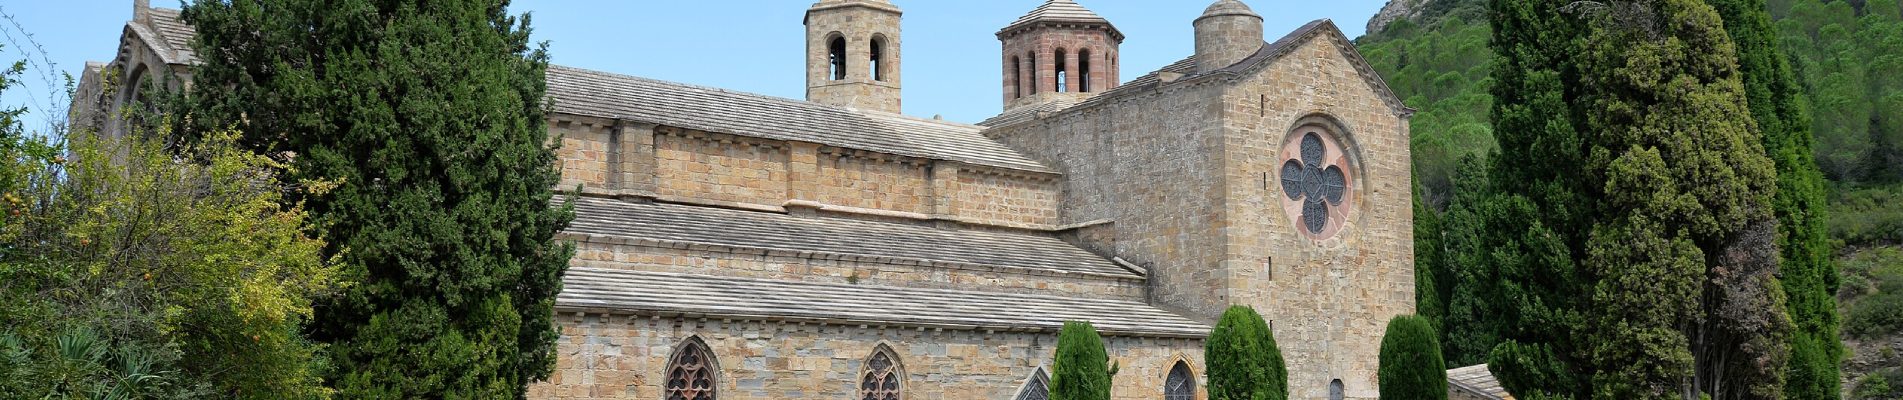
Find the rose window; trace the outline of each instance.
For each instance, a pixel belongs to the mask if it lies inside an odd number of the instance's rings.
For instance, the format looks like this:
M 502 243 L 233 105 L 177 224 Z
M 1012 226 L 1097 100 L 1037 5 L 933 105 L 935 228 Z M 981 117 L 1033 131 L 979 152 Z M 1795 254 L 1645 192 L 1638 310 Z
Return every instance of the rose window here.
M 1284 198 L 1284 208 L 1301 233 L 1316 240 L 1330 237 L 1339 230 L 1345 219 L 1353 193 L 1350 189 L 1351 176 L 1347 158 L 1338 145 L 1320 128 L 1311 126 L 1300 129 L 1298 138 L 1285 146 L 1282 155 L 1284 161 L 1279 169 Z

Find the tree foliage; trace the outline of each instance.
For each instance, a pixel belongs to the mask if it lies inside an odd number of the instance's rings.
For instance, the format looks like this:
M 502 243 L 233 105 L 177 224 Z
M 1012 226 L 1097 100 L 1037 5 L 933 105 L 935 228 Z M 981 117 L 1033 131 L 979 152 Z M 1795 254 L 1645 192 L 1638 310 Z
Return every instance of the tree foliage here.
M 329 240 L 322 255 L 340 259 L 347 289 L 318 303 L 311 338 L 329 345 L 327 382 L 348 398 L 521 398 L 529 382 L 546 378 L 553 368 L 555 331 L 551 307 L 572 248 L 551 239 L 572 217 L 568 207 L 550 207 L 558 176 L 544 118 L 546 52 L 528 45 L 528 19 L 510 16 L 503 0 L 395 1 L 235 0 L 192 2 L 185 7 L 184 18 L 197 29 L 194 46 L 201 61 L 194 69 L 192 90 L 181 103 L 180 136 L 190 143 L 217 126 L 234 125 L 246 132 L 241 144 L 263 154 L 286 155 L 296 166 L 285 182 L 334 181 L 338 186 L 327 193 L 294 198 L 307 204 L 319 232 Z
M 1288 398 L 1286 367 L 1270 328 L 1259 314 L 1251 307 L 1237 305 L 1227 308 L 1205 342 L 1205 354 L 1209 400 L 1282 400 Z
M 1785 397 L 1791 399 L 1837 399 L 1840 391 L 1838 361 L 1842 359 L 1842 347 L 1837 345 L 1838 325 L 1834 295 L 1837 272 L 1831 258 L 1825 223 L 1826 195 L 1823 177 L 1815 162 L 1810 120 L 1802 89 L 1777 43 L 1777 34 L 1764 0 L 1713 0 L 1709 2 L 1719 12 L 1737 48 L 1738 62 L 1751 115 L 1761 130 L 1765 150 L 1776 166 L 1777 190 L 1773 205 L 1779 227 L 1776 243 L 1782 257 L 1778 269 L 1789 315 L 1794 325 Z
M 1050 398 L 1057 400 L 1109 400 L 1112 378 L 1115 371 L 1109 364 L 1107 354 L 1101 337 L 1089 322 L 1067 321 L 1060 331 L 1050 384 Z
M 0 398 L 325 398 L 330 394 L 318 378 L 317 345 L 304 340 L 299 330 L 312 314 L 311 302 L 331 290 L 336 268 L 319 257 L 322 242 L 305 235 L 306 213 L 294 204 L 282 209 L 279 187 L 266 184 L 281 170 L 277 163 L 233 147 L 234 133 L 213 134 L 195 146 L 175 150 L 136 136 L 117 142 L 81 133 L 64 157 L 7 150 L 3 161 L 16 178 L 3 187 L 8 219 L 0 229 L 0 338 Z M 21 148 L 21 137 L 10 134 L 8 148 Z
M 1440 352 L 1440 346 L 1429 320 L 1418 316 L 1400 315 L 1391 319 L 1388 323 L 1379 352 L 1379 368 L 1380 398 L 1396 400 L 1444 400 L 1448 398 L 1446 366 Z

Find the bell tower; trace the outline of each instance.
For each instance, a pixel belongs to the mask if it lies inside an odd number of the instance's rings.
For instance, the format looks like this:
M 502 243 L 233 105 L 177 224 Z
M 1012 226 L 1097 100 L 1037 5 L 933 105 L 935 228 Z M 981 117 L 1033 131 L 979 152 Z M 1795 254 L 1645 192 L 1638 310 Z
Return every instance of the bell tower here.
M 1056 101 L 1078 102 L 1119 85 L 1118 48 L 1124 37 L 1109 21 L 1072 0 L 1048 0 L 1043 4 L 1001 30 L 996 35 L 1003 47 L 1003 100 L 1006 110 Z
M 819 103 L 894 113 L 901 113 L 901 51 L 900 30 L 901 10 L 886 0 L 821 0 L 808 9 L 804 19 L 807 35 L 807 100 Z

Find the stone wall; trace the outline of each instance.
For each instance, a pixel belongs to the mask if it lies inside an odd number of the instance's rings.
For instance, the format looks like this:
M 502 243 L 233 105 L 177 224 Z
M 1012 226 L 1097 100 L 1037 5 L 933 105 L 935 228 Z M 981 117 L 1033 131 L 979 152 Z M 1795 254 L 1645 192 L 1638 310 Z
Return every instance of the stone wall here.
M 826 204 L 850 207 L 916 213 L 930 213 L 928 195 L 931 189 L 927 168 L 931 160 L 903 157 L 846 149 L 826 147 L 820 149 L 816 186 L 827 189 L 819 191 L 815 200 Z
M 1065 201 L 1060 209 L 1060 223 L 1109 220 L 1076 239 L 1091 248 L 1111 247 L 1111 253 L 1150 269 L 1153 303 L 1211 320 L 1230 304 L 1253 305 L 1269 319 L 1288 361 L 1292 398 L 1326 399 L 1329 381 L 1340 378 L 1348 398 L 1373 398 L 1379 394 L 1376 379 L 1379 339 L 1390 316 L 1414 312 L 1413 262 L 1409 136 L 1403 111 L 1384 100 L 1372 75 L 1358 72 L 1350 44 L 1328 25 L 1270 64 L 1237 76 L 1226 72 L 1186 77 L 1134 92 L 1116 92 L 1053 115 L 986 131 L 991 136 L 1065 173 Z M 1353 182 L 1343 218 L 1325 235 L 1306 235 L 1286 211 L 1279 177 L 1285 146 L 1299 123 L 1323 123 L 1351 161 Z
M 656 195 L 678 198 L 692 198 L 731 203 L 774 204 L 785 198 L 787 170 L 785 146 L 773 141 L 663 127 L 655 130 L 655 137 Z
M 590 236 L 565 234 L 559 239 L 577 241 L 577 253 L 570 262 L 572 266 L 792 280 L 801 281 L 1015 293 L 1031 293 L 1135 301 L 1143 301 L 1145 284 L 1142 278 L 1127 276 L 1103 276 L 1078 273 L 1065 273 L 998 266 L 930 264 L 926 265 L 877 257 L 856 257 L 832 254 L 793 254 L 788 252 Z
M 790 202 L 812 206 L 826 206 L 829 211 L 858 210 L 863 218 L 900 218 L 913 221 L 941 220 L 973 225 L 1051 231 L 1060 227 L 1058 206 L 1064 196 L 1061 175 L 861 151 L 794 141 L 781 141 L 563 114 L 550 117 L 551 136 L 560 138 L 559 163 L 563 175 L 559 188 L 567 190 L 580 186 L 586 194 L 656 198 L 665 201 L 767 211 L 784 211 Z M 838 216 L 853 217 L 853 212 L 840 212 Z
M 1220 103 L 1220 86 L 1208 84 L 1170 86 L 1158 91 L 1124 94 L 1116 99 L 1099 99 L 1051 117 L 986 131 L 987 135 L 1064 172 L 1065 200 L 1060 210 L 1060 223 L 1071 224 L 1108 220 L 1109 234 L 1095 227 L 1091 235 L 1079 238 L 1090 248 L 1103 248 L 1104 243 L 1091 243 L 1093 238 L 1116 238 L 1108 247 L 1115 255 L 1149 269 L 1153 303 L 1191 311 L 1196 315 L 1212 321 L 1229 302 L 1226 277 L 1215 268 L 1224 259 L 1221 156 Z
M 1352 46 L 1327 29 L 1272 64 L 1236 84 L 1224 96 L 1225 153 L 1228 213 L 1226 243 L 1230 255 L 1223 263 L 1234 300 L 1254 306 L 1270 319 L 1289 365 L 1291 398 L 1325 398 L 1330 380 L 1342 379 L 1348 398 L 1377 398 L 1378 348 L 1386 323 L 1393 315 L 1414 313 L 1412 216 L 1409 139 L 1405 121 L 1348 58 Z M 1311 123 L 1325 125 L 1350 161 L 1350 195 L 1345 197 L 1345 223 L 1331 237 L 1310 236 L 1285 209 L 1279 168 L 1286 159 L 1280 149 L 1297 138 L 1294 129 Z
M 558 362 L 551 381 L 530 386 L 530 399 L 663 399 L 666 364 L 673 351 L 691 336 L 705 342 L 718 366 L 718 398 L 725 400 L 770 399 L 855 399 L 864 361 L 881 344 L 891 349 L 902 369 L 904 393 L 907 399 L 1010 399 L 1039 368 L 1049 371 L 1056 344 L 1056 333 L 925 330 L 893 326 L 853 326 L 591 314 L 564 314 L 556 317 L 563 335 L 558 344 Z M 1203 364 L 1200 340 L 1123 337 L 1106 337 L 1108 356 L 1122 368 L 1113 381 L 1112 399 L 1125 400 L 1162 398 L 1162 384 L 1169 367 L 1181 359 L 1198 370 Z M 1195 373 L 1200 387 L 1203 373 Z

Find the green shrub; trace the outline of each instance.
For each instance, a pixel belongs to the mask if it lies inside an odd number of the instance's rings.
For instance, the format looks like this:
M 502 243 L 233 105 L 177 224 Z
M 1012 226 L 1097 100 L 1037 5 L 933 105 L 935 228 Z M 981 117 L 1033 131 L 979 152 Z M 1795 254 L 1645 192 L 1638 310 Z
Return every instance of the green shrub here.
M 1861 252 L 1847 258 L 1843 264 L 1844 286 L 1840 291 L 1847 310 L 1844 326 L 1845 332 L 1855 337 L 1870 337 L 1903 332 L 1903 250 L 1892 248 L 1879 248 Z
M 1897 396 L 1903 393 L 1898 393 L 1891 385 L 1886 377 L 1881 374 L 1871 374 L 1859 380 L 1855 390 L 1851 398 L 1853 400 L 1886 400 L 1893 399 Z
M 1827 224 L 1831 238 L 1853 246 L 1903 243 L 1903 185 L 1890 185 L 1852 188 L 1840 186 L 1830 205 Z
M 1089 322 L 1070 321 L 1065 323 L 1060 333 L 1050 384 L 1050 398 L 1054 400 L 1106 400 L 1110 399 L 1111 376 L 1114 372 L 1108 365 L 1107 355 L 1101 337 Z
M 1283 400 L 1288 397 L 1285 365 L 1268 325 L 1252 307 L 1237 305 L 1227 309 L 1207 339 L 1205 355 L 1209 400 Z
M 1380 398 L 1390 400 L 1445 400 L 1447 396 L 1447 382 L 1446 369 L 1437 339 L 1430 322 L 1426 318 L 1410 315 L 1398 315 L 1389 321 L 1379 352 L 1379 370 Z

